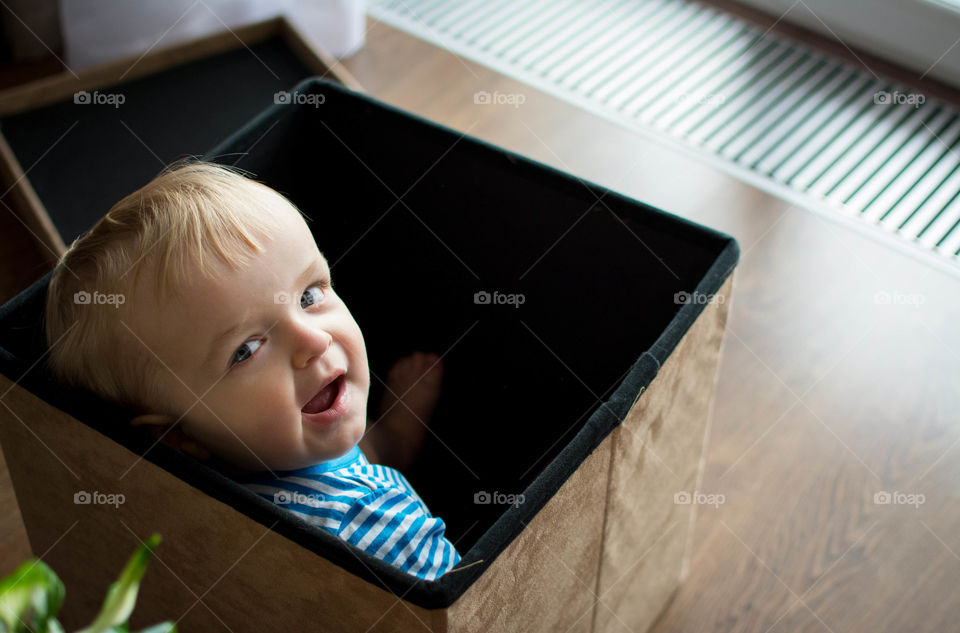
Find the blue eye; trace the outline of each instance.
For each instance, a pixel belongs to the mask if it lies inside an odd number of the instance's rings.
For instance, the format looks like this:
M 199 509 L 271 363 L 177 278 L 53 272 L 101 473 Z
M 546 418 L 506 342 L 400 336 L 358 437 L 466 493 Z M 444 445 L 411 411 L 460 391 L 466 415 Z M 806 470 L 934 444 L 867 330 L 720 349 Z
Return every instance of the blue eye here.
M 262 343 L 263 342 L 258 340 L 256 341 L 249 341 L 240 346 L 236 351 L 231 362 L 231 366 L 245 361 L 253 355 Z M 251 351 L 250 346 L 255 344 L 255 347 Z
M 325 298 L 324 289 L 322 286 L 317 286 L 315 285 L 305 290 L 300 299 L 300 304 L 302 308 L 306 308 L 317 303 L 320 303 Z
M 332 287 L 329 280 L 325 280 L 314 285 L 305 290 L 301 296 L 300 300 L 300 304 L 303 309 L 322 302 L 326 299 L 326 290 Z M 246 342 L 235 351 L 230 363 L 230 367 L 244 362 L 253 356 L 263 343 L 263 340 L 256 340 Z

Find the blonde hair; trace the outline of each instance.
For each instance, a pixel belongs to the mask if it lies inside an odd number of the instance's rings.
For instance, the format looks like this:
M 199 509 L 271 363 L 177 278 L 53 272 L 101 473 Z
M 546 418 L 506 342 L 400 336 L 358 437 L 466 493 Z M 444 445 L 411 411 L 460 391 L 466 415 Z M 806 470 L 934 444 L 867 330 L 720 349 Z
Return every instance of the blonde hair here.
M 268 237 L 276 231 L 275 217 L 264 209 L 290 203 L 277 192 L 223 166 L 195 161 L 180 161 L 169 166 L 145 186 L 117 202 L 95 226 L 72 243 L 53 270 L 48 287 L 44 327 L 49 351 L 47 366 L 53 376 L 67 385 L 88 389 L 103 398 L 139 408 L 152 407 L 162 399 L 153 379 L 164 368 L 120 322 L 132 312 L 134 291 L 151 291 L 160 302 L 177 293 L 177 282 L 199 272 L 208 278 L 216 278 L 215 260 L 235 269 L 264 247 L 257 237 Z M 124 298 L 122 305 L 116 298 L 112 305 L 91 306 L 91 293 Z M 155 266 L 152 288 L 140 276 L 149 265 Z

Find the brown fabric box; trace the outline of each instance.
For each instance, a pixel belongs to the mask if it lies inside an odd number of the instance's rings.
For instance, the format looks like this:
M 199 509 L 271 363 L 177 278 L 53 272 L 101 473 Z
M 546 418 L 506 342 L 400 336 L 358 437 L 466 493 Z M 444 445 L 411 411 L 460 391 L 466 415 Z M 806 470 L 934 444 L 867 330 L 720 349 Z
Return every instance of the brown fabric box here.
M 310 79 L 292 91 L 308 97 L 271 107 L 207 156 L 227 156 L 291 198 L 309 218 L 319 246 L 333 266 L 335 284 L 364 332 L 373 376 L 382 376 L 397 357 L 417 348 L 445 353 L 445 386 L 425 452 L 408 476 L 435 514 L 444 518 L 463 559 L 458 568 L 434 582 L 419 581 L 287 513 L 203 465 L 150 441 L 123 425 L 130 412 L 53 385 L 44 374 L 41 323 L 46 276 L 0 309 L 0 436 L 33 550 L 59 572 L 67 587 L 64 621 L 68 628 L 83 625 L 98 608 L 108 584 L 138 541 L 157 531 L 164 539 L 147 574 L 132 625 L 177 618 L 182 631 L 322 630 L 327 631 L 585 631 L 646 630 L 682 580 L 696 505 L 683 502 L 697 487 L 738 248 L 733 239 L 326 82 Z M 73 503 L 79 491 L 125 496 L 119 505 Z M 522 504 L 483 503 L 522 494 Z M 383 388 L 370 391 L 374 411 Z

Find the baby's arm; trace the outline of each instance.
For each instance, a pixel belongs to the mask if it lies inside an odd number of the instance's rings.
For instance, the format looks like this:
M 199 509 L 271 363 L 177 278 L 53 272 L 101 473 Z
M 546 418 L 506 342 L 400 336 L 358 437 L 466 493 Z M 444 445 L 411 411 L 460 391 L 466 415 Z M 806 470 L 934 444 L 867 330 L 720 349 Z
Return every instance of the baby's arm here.
M 439 397 L 443 373 L 443 364 L 439 355 L 421 352 L 417 352 L 399 359 L 388 373 L 385 392 L 378 419 L 368 421 L 367 430 L 359 445 L 369 461 L 389 466 L 402 471 L 411 465 L 422 447 L 430 420 Z

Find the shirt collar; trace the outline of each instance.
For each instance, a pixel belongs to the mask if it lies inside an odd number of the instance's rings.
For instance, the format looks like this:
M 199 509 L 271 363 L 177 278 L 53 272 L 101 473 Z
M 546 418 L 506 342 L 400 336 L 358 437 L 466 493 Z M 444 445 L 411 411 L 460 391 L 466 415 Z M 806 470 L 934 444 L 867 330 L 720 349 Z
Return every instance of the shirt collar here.
M 352 449 L 342 456 L 331 460 L 322 462 L 306 467 L 299 469 L 287 471 L 274 471 L 278 477 L 283 477 L 300 476 L 330 472 L 345 467 L 358 460 L 362 453 L 356 444 Z

